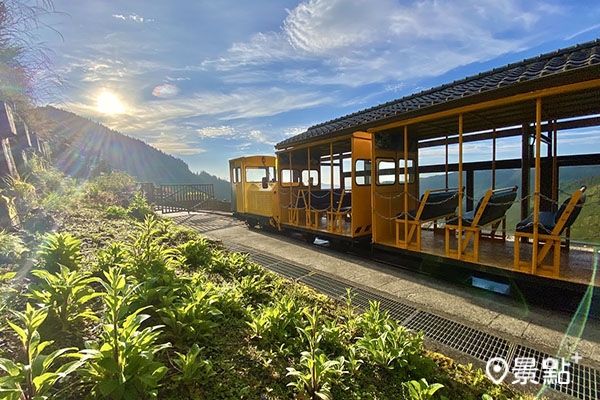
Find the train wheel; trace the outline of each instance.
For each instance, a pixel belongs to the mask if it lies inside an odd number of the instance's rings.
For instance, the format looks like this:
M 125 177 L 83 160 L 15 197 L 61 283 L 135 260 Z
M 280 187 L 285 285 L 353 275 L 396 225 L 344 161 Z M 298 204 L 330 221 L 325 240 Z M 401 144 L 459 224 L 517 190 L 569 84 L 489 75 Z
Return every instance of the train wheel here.
M 307 233 L 303 233 L 303 235 L 302 235 L 305 241 L 310 244 L 313 244 L 316 237 L 314 234 Z
M 351 249 L 352 245 L 348 240 L 340 239 L 331 239 L 329 240 L 330 244 L 330 247 L 338 251 L 345 252 L 349 251 Z

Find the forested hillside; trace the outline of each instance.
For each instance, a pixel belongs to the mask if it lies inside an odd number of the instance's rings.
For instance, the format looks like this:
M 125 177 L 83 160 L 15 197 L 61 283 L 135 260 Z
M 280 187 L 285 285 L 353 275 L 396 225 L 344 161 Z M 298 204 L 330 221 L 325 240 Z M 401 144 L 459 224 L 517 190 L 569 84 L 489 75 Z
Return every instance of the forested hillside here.
M 184 161 L 167 154 L 137 139 L 127 136 L 72 113 L 48 106 L 38 109 L 38 119 L 47 119 L 49 128 L 49 140 L 53 155 L 53 162 L 59 170 L 73 177 L 86 178 L 112 170 L 122 171 L 134 176 L 139 182 L 151 182 L 158 184 L 210 183 L 214 185 L 216 199 L 230 199 L 230 186 L 228 182 L 205 172 L 197 173 L 192 172 Z

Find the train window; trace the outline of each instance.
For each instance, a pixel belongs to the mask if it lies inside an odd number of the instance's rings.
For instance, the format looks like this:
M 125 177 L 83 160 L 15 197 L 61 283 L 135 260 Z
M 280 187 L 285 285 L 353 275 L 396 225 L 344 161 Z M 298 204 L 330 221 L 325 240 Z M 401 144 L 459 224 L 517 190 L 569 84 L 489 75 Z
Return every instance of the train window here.
M 268 167 L 268 177 L 271 182 L 276 182 L 277 180 L 277 175 L 275 167 Z
M 377 161 L 377 185 L 393 185 L 396 181 L 396 162 L 392 159 L 381 159 Z
M 237 183 L 241 182 L 241 168 L 239 167 L 235 167 L 233 171 L 233 183 Z
M 300 175 L 299 170 L 293 169 L 294 170 L 286 169 L 282 169 L 281 172 L 280 180 L 282 185 L 285 186 L 295 186 L 299 185 L 300 179 Z
M 262 182 L 263 178 L 268 177 L 268 168 L 262 167 L 247 167 L 245 171 L 246 175 L 246 182 L 251 183 L 258 183 Z
M 356 185 L 362 186 L 371 184 L 371 160 L 362 159 L 358 159 L 355 163 L 355 181 Z
M 405 167 L 405 160 L 403 159 L 399 159 L 398 162 L 398 182 L 402 185 L 405 181 L 404 169 Z M 412 159 L 408 159 L 406 164 L 408 169 L 408 183 L 414 183 L 415 178 L 414 173 L 413 161 Z
M 317 170 L 303 170 L 301 175 L 302 177 L 302 185 L 307 186 L 312 186 L 310 187 L 319 186 L 319 175 Z

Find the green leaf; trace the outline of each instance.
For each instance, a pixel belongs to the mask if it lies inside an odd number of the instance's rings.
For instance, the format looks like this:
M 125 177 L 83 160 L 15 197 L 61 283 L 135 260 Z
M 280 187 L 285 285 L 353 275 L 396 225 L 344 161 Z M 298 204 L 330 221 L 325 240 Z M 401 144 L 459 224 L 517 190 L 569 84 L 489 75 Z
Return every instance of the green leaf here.
M 15 376 L 19 375 L 20 371 L 17 365 L 11 360 L 3 358 L 0 358 L 0 369 L 4 370 L 7 373 L 11 376 Z
M 120 368 L 117 362 L 111 357 L 104 357 L 97 362 L 97 364 L 106 370 L 113 373 L 120 373 Z
M 12 279 L 16 276 L 17 272 L 7 272 L 3 274 L 0 274 L 0 281 L 8 280 Z
M 58 379 L 59 375 L 53 372 L 46 372 L 42 374 L 33 378 L 33 383 L 38 393 L 42 393 L 48 390 Z
M 117 389 L 121 386 L 120 382 L 114 379 L 111 379 L 107 377 L 106 377 L 101 381 L 100 381 L 98 385 L 97 384 L 99 390 L 104 397 L 107 397 Z M 119 398 L 116 396 L 114 396 L 114 398 Z
M 26 331 L 17 325 L 7 320 L 8 325 L 16 332 L 20 339 L 23 344 L 27 342 L 28 338 Z

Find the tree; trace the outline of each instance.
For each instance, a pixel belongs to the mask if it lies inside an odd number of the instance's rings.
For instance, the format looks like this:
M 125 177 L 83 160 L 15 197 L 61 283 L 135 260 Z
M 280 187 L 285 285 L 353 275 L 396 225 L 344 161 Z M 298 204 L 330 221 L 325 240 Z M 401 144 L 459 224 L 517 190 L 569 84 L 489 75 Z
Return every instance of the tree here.
M 43 27 L 52 29 L 41 22 L 41 17 L 56 12 L 51 0 L 0 0 L 0 99 L 14 103 L 16 108 L 21 110 L 31 107 L 44 94 L 49 94 L 59 87 L 61 82 L 58 76 L 54 71 L 49 55 L 50 51 L 38 42 L 36 34 Z

